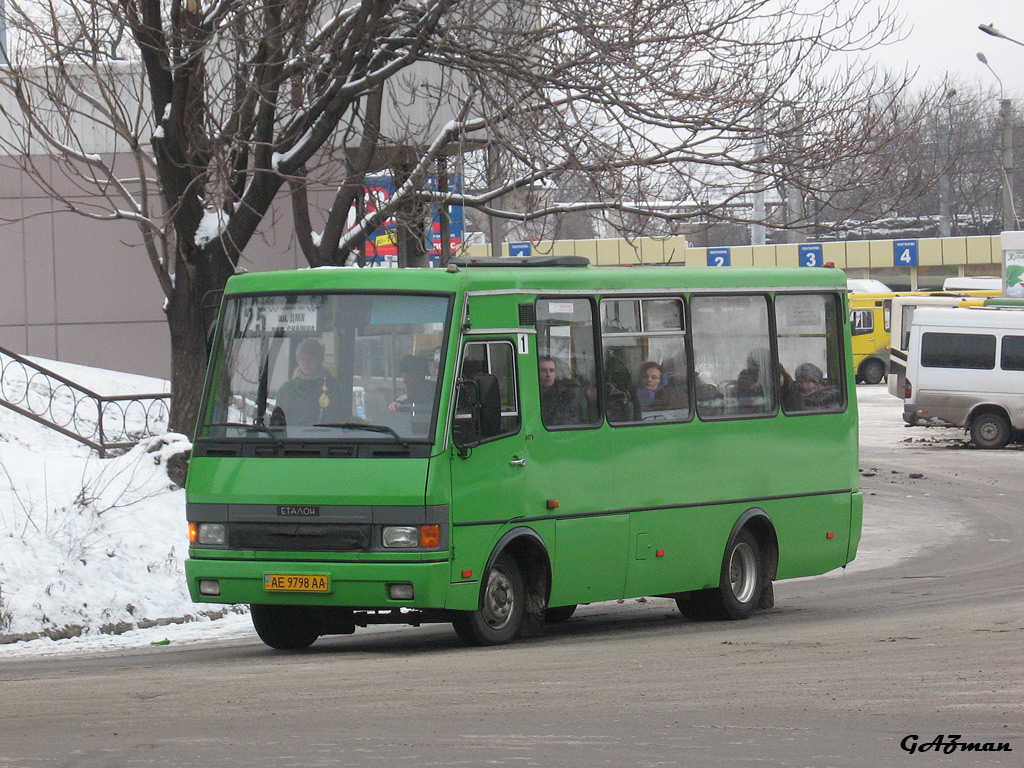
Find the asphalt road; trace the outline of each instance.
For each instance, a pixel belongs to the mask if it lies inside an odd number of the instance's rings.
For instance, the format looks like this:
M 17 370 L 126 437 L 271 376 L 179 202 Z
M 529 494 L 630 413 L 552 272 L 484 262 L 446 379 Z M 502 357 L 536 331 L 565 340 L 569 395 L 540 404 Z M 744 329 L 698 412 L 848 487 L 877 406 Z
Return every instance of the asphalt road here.
M 493 649 L 463 649 L 449 626 L 368 629 L 351 636 L 321 639 L 308 653 L 270 652 L 253 636 L 225 642 L 46 660 L 0 662 L 0 768 L 39 766 L 629 766 L 1024 766 L 1024 509 L 1020 493 L 1024 448 L 990 452 L 966 448 L 959 430 L 903 430 L 897 402 L 878 387 L 862 391 L 862 486 L 867 496 L 862 557 L 843 574 L 776 584 L 777 607 L 740 623 L 688 623 L 666 599 L 587 606 L 542 638 Z M 1006 745 L 1010 751 L 906 751 L 903 747 L 954 735 L 960 743 Z

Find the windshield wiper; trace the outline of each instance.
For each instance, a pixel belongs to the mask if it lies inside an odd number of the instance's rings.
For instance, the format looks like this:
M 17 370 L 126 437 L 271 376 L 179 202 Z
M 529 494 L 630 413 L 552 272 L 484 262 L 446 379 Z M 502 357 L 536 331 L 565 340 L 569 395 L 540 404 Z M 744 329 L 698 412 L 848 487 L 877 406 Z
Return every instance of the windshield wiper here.
M 250 432 L 260 432 L 268 435 L 275 443 L 278 447 L 283 448 L 284 444 L 277 433 L 281 428 L 275 429 L 259 423 L 248 424 L 239 422 L 216 422 L 204 425 L 209 428 L 218 427 L 238 428 Z
M 368 431 L 391 435 L 405 450 L 410 450 L 408 443 L 392 428 L 384 425 L 365 424 L 361 423 L 345 422 L 347 423 L 318 423 L 313 426 L 318 427 L 343 428 L 347 429 Z

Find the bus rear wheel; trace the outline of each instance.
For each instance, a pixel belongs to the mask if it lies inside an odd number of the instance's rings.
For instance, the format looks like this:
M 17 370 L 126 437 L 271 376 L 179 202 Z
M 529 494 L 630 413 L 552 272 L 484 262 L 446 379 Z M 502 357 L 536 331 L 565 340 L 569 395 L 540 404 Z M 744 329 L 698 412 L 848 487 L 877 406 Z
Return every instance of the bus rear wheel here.
M 1006 418 L 997 412 L 986 412 L 979 415 L 972 420 L 970 431 L 972 442 L 980 449 L 1000 449 L 1007 445 L 1011 436 L 1010 424 Z
M 757 608 L 766 582 L 764 562 L 759 544 L 753 534 L 744 528 L 731 540 L 724 555 L 719 588 L 703 590 L 677 598 L 677 605 L 681 613 L 687 618 L 696 620 L 715 619 L 741 620 L 749 618 Z
M 476 610 L 456 613 L 452 620 L 453 627 L 461 640 L 468 645 L 479 646 L 504 644 L 510 642 L 518 633 L 523 623 L 525 613 L 526 595 L 521 570 L 514 558 L 503 552 L 494 562 L 485 577 L 480 599 L 480 607 Z
M 859 372 L 860 378 L 866 385 L 877 385 L 882 381 L 885 375 L 885 367 L 881 361 L 873 359 L 864 362 L 861 367 Z
M 320 635 L 318 618 L 314 609 L 306 606 L 287 606 L 252 604 L 250 610 L 253 625 L 260 639 L 267 645 L 278 650 L 298 650 L 308 648 Z

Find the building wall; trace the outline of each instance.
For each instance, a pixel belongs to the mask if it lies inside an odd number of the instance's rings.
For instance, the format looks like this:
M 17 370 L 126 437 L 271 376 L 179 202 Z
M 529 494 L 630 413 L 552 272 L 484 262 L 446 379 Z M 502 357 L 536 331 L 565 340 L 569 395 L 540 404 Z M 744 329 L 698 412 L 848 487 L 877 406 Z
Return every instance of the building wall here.
M 127 222 L 96 221 L 55 208 L 55 202 L 28 183 L 21 173 L 0 163 L 0 276 L 0 345 L 15 353 L 166 378 L 170 377 L 170 345 L 163 307 L 164 299 L 136 226 Z M 284 200 L 267 219 L 267 226 L 252 239 L 239 265 L 246 270 L 293 269 L 307 264 L 292 236 L 291 213 Z

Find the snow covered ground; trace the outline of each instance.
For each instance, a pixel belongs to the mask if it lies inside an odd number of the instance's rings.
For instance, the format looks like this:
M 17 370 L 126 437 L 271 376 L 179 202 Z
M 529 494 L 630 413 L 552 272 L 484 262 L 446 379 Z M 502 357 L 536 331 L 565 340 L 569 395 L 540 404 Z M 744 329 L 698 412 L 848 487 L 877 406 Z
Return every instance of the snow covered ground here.
M 178 644 L 254 635 L 247 614 L 230 610 L 221 618 L 210 618 L 217 608 L 192 604 L 185 585 L 184 562 L 187 551 L 184 491 L 171 483 L 166 472 L 166 458 L 189 445 L 183 436 L 172 434 L 148 440 L 122 456 L 101 461 L 91 450 L 0 406 L 0 658 L 93 652 L 170 643 Z M 168 391 L 167 381 L 46 361 L 41 364 L 102 394 Z M 906 437 L 901 420 L 901 403 L 879 387 L 860 387 L 861 429 L 895 441 Z M 881 568 L 913 553 L 891 529 L 891 520 L 883 528 L 866 516 L 860 556 L 850 568 Z M 928 546 L 917 537 L 916 547 Z

